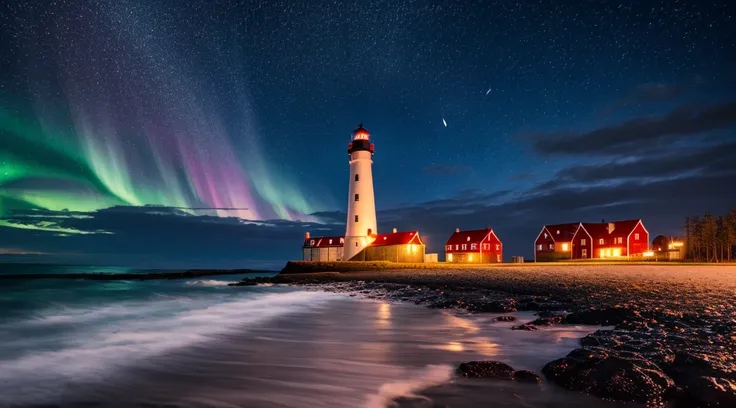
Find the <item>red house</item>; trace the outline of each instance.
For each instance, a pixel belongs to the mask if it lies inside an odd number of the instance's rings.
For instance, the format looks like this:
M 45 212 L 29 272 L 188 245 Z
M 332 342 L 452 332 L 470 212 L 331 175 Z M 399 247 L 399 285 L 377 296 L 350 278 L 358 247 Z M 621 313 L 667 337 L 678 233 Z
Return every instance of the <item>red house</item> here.
M 305 237 L 302 249 L 302 261 L 337 261 L 342 260 L 343 256 L 344 237 L 340 236 L 322 237 L 311 237 L 309 232 L 305 233 Z
M 572 240 L 572 259 L 607 258 L 619 258 L 623 257 L 630 258 L 640 257 L 649 250 L 649 234 L 640 219 L 610 222 L 594 223 L 581 223 L 575 233 Z
M 448 240 L 445 247 L 446 255 L 445 260 L 449 263 L 498 263 L 502 262 L 503 246 L 500 240 L 492 229 L 488 228 L 480 230 L 462 231 L 456 229 L 455 233 Z
M 572 243 L 573 237 L 581 223 L 568 223 L 566 224 L 544 225 L 536 239 L 534 245 L 535 262 L 554 261 L 566 259 L 572 259 Z
M 393 228 L 393 233 L 379 234 L 371 236 L 372 242 L 361 251 L 349 260 L 352 261 L 386 261 L 410 263 L 420 263 L 424 262 L 425 248 L 418 231 L 408 231 L 400 232 Z

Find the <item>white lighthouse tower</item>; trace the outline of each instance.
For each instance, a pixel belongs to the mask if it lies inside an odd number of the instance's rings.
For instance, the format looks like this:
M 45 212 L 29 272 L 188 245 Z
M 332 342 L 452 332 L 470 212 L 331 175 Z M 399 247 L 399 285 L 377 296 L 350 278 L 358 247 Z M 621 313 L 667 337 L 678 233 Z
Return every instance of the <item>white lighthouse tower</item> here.
M 343 260 L 348 261 L 373 241 L 373 237 L 377 232 L 377 224 L 372 173 L 372 157 L 374 153 L 374 144 L 370 142 L 370 133 L 361 125 L 352 133 L 352 140 L 348 145 L 349 164 L 350 168 L 349 195 L 346 230 L 343 255 Z

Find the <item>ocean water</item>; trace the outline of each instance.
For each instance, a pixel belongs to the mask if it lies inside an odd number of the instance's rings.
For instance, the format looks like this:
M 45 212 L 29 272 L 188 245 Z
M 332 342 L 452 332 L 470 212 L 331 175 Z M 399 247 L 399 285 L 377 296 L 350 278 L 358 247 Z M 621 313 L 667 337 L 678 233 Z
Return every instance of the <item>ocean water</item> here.
M 534 332 L 511 331 L 511 323 L 494 322 L 491 315 L 473 315 L 428 309 L 410 304 L 393 304 L 343 295 L 281 286 L 227 287 L 242 276 L 227 276 L 202 279 L 154 281 L 0 280 L 0 406 L 17 407 L 367 407 L 556 407 L 619 406 L 596 398 L 562 390 L 550 384 L 535 385 L 453 378 L 453 370 L 460 362 L 481 359 L 504 361 L 517 369 L 529 369 L 539 372 L 546 362 L 564 355 L 576 346 L 579 338 L 596 329 L 592 327 L 560 327 Z M 60 273 L 80 271 L 71 267 L 56 267 Z M 520 321 L 533 319 L 532 314 L 518 313 Z

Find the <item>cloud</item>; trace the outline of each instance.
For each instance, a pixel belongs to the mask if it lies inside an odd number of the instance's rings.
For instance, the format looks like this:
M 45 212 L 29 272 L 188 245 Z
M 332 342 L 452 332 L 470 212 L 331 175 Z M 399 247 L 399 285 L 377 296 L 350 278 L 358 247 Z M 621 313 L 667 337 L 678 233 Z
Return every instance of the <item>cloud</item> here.
M 31 255 L 48 255 L 48 253 L 23 249 L 19 248 L 0 248 L 0 255 L 18 256 Z
M 736 100 L 707 106 L 682 106 L 661 117 L 643 117 L 632 119 L 623 123 L 601 128 L 588 132 L 564 132 L 529 135 L 537 152 L 547 155 L 594 155 L 599 156 L 629 154 L 648 149 L 666 147 L 675 141 L 702 136 L 701 133 L 736 126 Z
M 472 171 L 472 168 L 468 166 L 448 165 L 435 165 L 431 166 L 423 167 L 423 172 L 427 174 L 442 175 L 448 175 L 468 173 Z
M 637 86 L 620 99 L 615 101 L 603 109 L 602 113 L 607 114 L 615 111 L 624 107 L 641 105 L 655 103 L 662 103 L 676 100 L 688 92 L 692 86 L 688 84 L 645 83 Z

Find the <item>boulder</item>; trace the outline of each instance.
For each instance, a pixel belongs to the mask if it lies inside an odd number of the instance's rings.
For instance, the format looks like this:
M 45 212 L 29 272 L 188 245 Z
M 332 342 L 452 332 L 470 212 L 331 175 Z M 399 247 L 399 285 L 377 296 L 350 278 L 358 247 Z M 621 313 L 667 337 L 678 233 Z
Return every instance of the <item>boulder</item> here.
M 504 316 L 498 316 L 494 319 L 495 321 L 504 322 L 513 322 L 517 320 L 516 317 L 507 315 L 502 315 Z
M 637 353 L 627 352 L 604 351 L 599 349 L 575 349 L 565 357 L 548 363 L 542 371 L 548 379 L 567 389 L 586 392 L 600 397 L 626 401 L 651 402 L 661 401 L 670 398 L 675 389 L 674 382 L 655 364 L 641 358 Z
M 512 299 L 508 299 L 504 301 L 493 301 L 489 302 L 477 301 L 470 303 L 469 302 L 467 306 L 467 310 L 473 312 L 507 313 L 517 311 L 516 307 L 516 303 Z
M 511 366 L 504 363 L 493 361 L 471 361 L 466 363 L 461 363 L 456 370 L 457 375 L 469 378 L 479 378 L 496 379 L 513 380 L 514 370 Z
M 615 307 L 608 307 L 610 308 L 597 309 L 593 308 L 568 314 L 565 318 L 566 322 L 570 324 L 602 325 L 606 326 L 613 325 L 618 325 L 623 323 L 641 319 L 638 313 L 627 308 Z
M 529 323 L 525 323 L 527 324 L 516 325 L 518 326 L 514 326 L 510 329 L 514 330 L 533 331 L 539 330 L 540 329 L 536 326 Z
M 549 326 L 553 325 L 564 324 L 566 321 L 564 317 L 557 315 L 549 316 L 541 317 L 531 322 L 530 324 L 540 326 Z
M 531 383 L 538 384 L 542 383 L 541 377 L 535 373 L 529 370 L 518 370 L 513 373 L 513 377 L 516 381 L 524 383 Z

